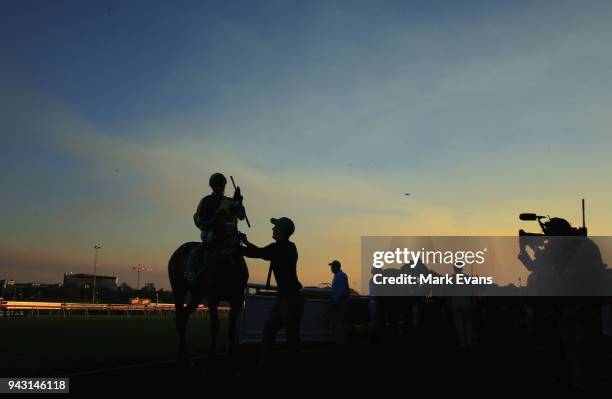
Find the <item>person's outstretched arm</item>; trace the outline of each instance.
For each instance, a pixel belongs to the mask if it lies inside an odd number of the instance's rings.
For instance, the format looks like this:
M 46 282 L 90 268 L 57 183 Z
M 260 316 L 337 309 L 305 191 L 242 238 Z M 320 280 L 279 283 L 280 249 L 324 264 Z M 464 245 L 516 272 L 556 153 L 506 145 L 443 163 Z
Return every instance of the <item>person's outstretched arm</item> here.
M 270 244 L 267 246 L 262 248 L 258 247 L 250 242 L 248 240 L 245 234 L 241 234 L 241 241 L 247 246 L 239 246 L 242 255 L 251 258 L 257 258 L 267 260 L 271 259 L 272 250 L 274 244 Z

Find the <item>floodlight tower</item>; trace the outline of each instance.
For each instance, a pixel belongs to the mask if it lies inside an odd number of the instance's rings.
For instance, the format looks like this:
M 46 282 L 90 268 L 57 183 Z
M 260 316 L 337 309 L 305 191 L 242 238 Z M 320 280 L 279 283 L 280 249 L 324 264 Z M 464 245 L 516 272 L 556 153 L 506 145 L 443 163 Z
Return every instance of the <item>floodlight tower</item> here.
M 101 248 L 100 244 L 95 244 L 97 245 L 94 245 L 95 254 L 94 261 L 94 269 L 93 284 L 92 303 L 95 303 L 96 297 L 96 287 L 97 267 L 97 262 L 98 252 Z
M 151 269 L 146 268 L 144 265 L 140 264 L 138 266 L 132 267 L 132 270 L 137 271 L 137 290 L 141 289 L 140 288 L 140 273 L 143 272 L 151 271 Z

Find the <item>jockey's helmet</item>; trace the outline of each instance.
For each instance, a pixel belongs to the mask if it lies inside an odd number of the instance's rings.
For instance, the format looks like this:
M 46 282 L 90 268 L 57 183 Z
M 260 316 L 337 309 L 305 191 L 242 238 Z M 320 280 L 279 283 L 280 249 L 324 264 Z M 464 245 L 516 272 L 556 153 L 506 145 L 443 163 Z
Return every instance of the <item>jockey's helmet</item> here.
M 211 175 L 209 181 L 210 188 L 221 185 L 225 185 L 227 182 L 227 180 L 223 174 L 219 173 L 215 173 Z

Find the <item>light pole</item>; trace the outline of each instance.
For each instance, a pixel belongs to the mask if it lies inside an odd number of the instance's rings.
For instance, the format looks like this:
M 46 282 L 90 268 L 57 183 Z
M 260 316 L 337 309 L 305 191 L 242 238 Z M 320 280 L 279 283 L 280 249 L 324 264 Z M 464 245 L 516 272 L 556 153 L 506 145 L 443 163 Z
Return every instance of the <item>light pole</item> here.
M 140 278 L 140 274 L 141 272 L 150 271 L 150 269 L 148 269 L 143 265 L 139 264 L 138 266 L 132 268 L 132 270 L 137 271 L 137 290 L 140 290 L 140 284 L 139 286 Z
M 101 249 L 101 246 L 97 244 L 95 245 L 94 246 L 95 253 L 94 264 L 94 271 L 93 284 L 92 303 L 95 303 L 96 293 L 96 284 L 97 268 L 97 264 L 98 250 Z

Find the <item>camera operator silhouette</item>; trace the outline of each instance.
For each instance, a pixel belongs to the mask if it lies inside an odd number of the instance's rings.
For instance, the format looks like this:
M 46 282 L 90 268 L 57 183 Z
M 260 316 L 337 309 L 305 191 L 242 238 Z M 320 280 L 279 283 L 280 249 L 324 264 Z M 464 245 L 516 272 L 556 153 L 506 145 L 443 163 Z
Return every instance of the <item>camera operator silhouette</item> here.
M 537 308 L 536 317 L 551 320 L 560 339 L 571 388 L 578 390 L 584 389 L 593 373 L 596 343 L 600 314 L 601 296 L 605 295 L 608 276 L 599 248 L 586 234 L 586 227 L 573 228 L 567 220 L 559 218 L 547 218 L 533 214 L 521 214 L 521 220 L 538 220 L 544 234 L 532 234 L 520 230 L 520 249 L 518 258 L 531 273 L 528 279 L 527 287 L 529 295 L 540 296 L 529 301 Z M 534 252 L 532 257 L 527 251 L 528 246 Z
M 538 218 L 544 235 L 537 235 L 520 231 L 520 249 L 518 258 L 528 270 L 532 272 L 528 279 L 527 288 L 531 295 L 548 296 L 592 296 L 603 295 L 603 274 L 606 267 L 602 260 L 601 252 L 595 243 L 587 237 L 583 228 L 573 228 L 567 220 L 555 217 L 543 222 Z M 533 257 L 528 252 L 528 247 L 533 251 Z

